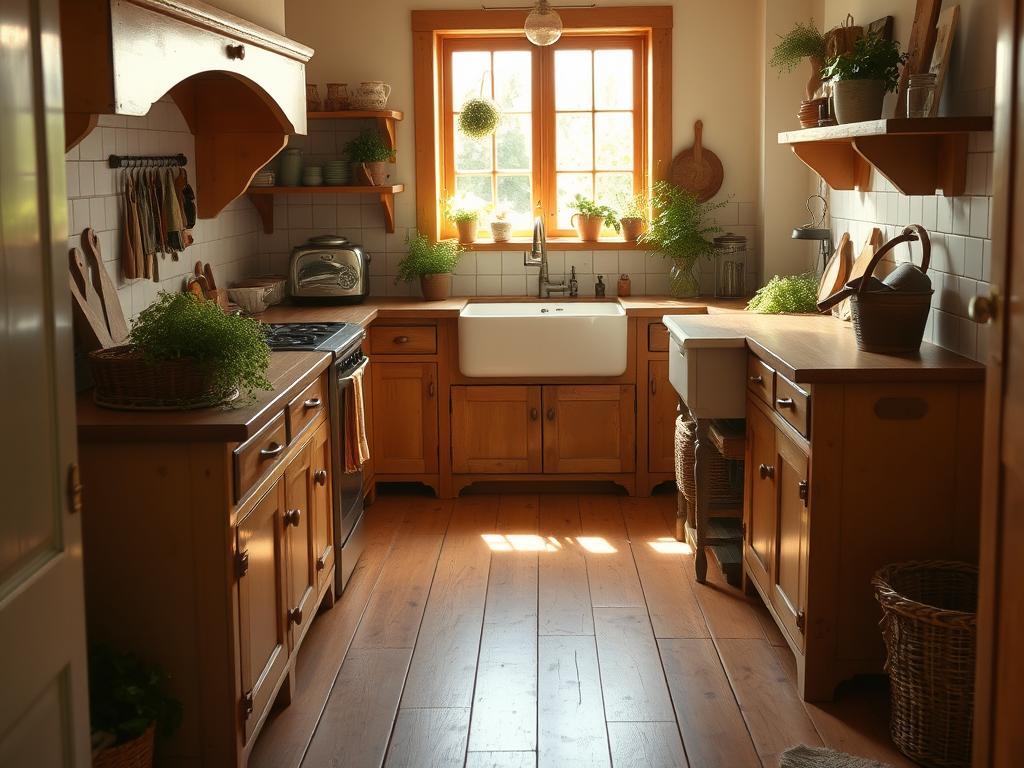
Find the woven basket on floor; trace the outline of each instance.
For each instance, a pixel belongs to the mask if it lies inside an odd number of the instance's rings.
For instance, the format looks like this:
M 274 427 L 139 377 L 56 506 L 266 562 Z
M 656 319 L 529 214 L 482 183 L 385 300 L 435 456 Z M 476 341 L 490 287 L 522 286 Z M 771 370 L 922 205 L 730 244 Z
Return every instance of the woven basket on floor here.
M 154 726 L 151 725 L 142 735 L 135 739 L 120 745 L 102 750 L 94 755 L 91 768 L 152 768 L 154 761 Z
M 956 768 L 970 766 L 975 667 L 978 572 L 974 565 L 948 561 L 914 561 L 889 565 L 879 570 L 871 581 L 883 610 L 882 630 L 887 650 L 886 669 L 890 676 L 892 701 L 891 732 L 893 740 L 903 753 L 923 765 L 936 768 Z
M 132 409 L 190 408 L 199 405 L 210 405 L 222 400 L 211 388 L 212 378 L 209 367 L 200 365 L 193 359 L 184 358 L 156 363 L 147 362 L 141 353 L 128 346 L 119 346 L 91 352 L 89 356 L 95 388 L 94 396 L 97 403 L 106 407 Z
M 696 423 L 681 415 L 677 417 L 675 447 L 675 465 L 677 485 L 689 503 L 694 503 L 695 495 L 695 443 Z M 734 465 L 738 462 L 732 462 L 722 457 L 716 449 L 711 455 L 708 470 L 710 502 L 714 504 L 733 504 L 737 505 L 742 503 L 742 474 Z

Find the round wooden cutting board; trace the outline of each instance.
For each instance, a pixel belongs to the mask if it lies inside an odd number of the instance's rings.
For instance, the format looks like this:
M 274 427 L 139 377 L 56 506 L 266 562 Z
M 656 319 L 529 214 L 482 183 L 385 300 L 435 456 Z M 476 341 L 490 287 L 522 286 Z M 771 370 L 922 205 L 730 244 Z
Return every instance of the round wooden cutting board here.
M 722 186 L 724 171 L 720 159 L 711 151 L 703 147 L 702 138 L 702 121 L 697 120 L 694 125 L 694 145 L 676 155 L 672 162 L 669 177 L 673 184 L 693 193 L 700 202 L 706 201 L 715 195 Z

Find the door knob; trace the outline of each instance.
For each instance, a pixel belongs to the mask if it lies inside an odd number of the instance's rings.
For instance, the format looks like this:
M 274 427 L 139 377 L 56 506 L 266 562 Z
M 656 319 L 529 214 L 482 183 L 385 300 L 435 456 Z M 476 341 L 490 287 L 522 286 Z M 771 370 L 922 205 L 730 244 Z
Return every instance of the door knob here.
M 284 521 L 285 525 L 289 525 L 295 527 L 299 526 L 301 518 L 301 509 L 292 509 L 284 513 Z
M 774 467 L 761 463 L 758 470 L 759 475 L 762 480 L 770 478 L 774 478 L 775 471 Z
M 970 299 L 968 310 L 968 315 L 970 319 L 979 324 L 986 324 L 997 318 L 998 314 L 999 302 L 997 294 L 993 288 L 989 296 L 975 296 Z
M 322 486 L 326 484 L 327 478 L 327 471 L 324 469 L 317 469 L 314 474 L 314 480 L 316 484 Z

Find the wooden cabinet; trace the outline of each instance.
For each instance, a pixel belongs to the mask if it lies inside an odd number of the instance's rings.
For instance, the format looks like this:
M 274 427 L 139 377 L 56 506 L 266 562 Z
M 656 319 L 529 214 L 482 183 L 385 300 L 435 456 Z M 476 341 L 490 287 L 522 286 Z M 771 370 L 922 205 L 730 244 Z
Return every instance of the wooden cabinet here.
M 543 464 L 545 473 L 621 473 L 635 471 L 635 388 L 631 385 L 557 385 L 543 387 L 544 428 L 543 433 L 544 455 Z
M 374 450 L 376 454 L 374 468 L 377 475 L 411 475 L 436 473 L 438 469 L 438 426 L 437 364 L 433 362 L 382 362 L 374 361 L 372 382 Z
M 456 386 L 451 388 L 451 417 L 452 471 L 458 473 L 537 473 L 542 471 L 541 386 Z
M 313 472 L 311 462 L 311 446 L 308 442 L 286 465 L 284 476 L 285 507 L 282 520 L 285 536 L 287 576 L 286 582 L 287 614 L 290 648 L 298 647 L 312 613 L 317 583 L 314 565 L 312 503 Z
M 748 399 L 747 414 L 747 435 L 745 467 L 745 544 L 744 559 L 749 576 L 755 580 L 763 591 L 768 592 L 771 584 L 770 568 L 773 551 L 775 504 L 775 446 L 776 428 L 770 419 Z
M 311 520 L 314 564 L 318 592 L 324 591 L 333 580 L 332 576 L 335 559 L 333 532 L 331 458 L 330 452 L 331 448 L 329 422 L 323 422 L 311 438 L 309 447 L 312 478 Z
M 669 365 L 667 360 L 651 360 L 648 364 L 648 410 L 647 414 L 648 426 L 648 470 L 652 473 L 673 473 L 675 465 L 675 450 L 674 445 L 675 421 L 678 414 L 679 398 L 669 380 Z
M 282 506 L 282 484 L 279 479 L 236 525 L 236 569 L 238 588 L 238 632 L 240 655 L 239 663 L 241 676 L 241 713 L 244 726 L 244 742 L 248 743 L 257 725 L 271 703 L 274 692 L 287 669 L 289 652 L 286 619 L 285 551 Z
M 808 458 L 798 445 L 783 430 L 776 432 L 776 447 L 774 464 L 776 499 L 776 534 L 774 538 L 775 551 L 771 601 L 783 626 L 795 644 L 803 650 L 806 612 L 808 539 L 809 525 L 808 491 Z

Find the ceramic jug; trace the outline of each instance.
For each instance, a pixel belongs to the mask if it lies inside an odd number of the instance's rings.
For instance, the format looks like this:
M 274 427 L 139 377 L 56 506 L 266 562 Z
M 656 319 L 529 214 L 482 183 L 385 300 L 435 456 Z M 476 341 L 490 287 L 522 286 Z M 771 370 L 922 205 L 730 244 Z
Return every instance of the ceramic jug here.
M 365 109 L 384 109 L 391 92 L 391 86 L 381 81 L 365 81 L 360 83 L 354 90 L 352 97 L 352 102 Z

